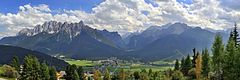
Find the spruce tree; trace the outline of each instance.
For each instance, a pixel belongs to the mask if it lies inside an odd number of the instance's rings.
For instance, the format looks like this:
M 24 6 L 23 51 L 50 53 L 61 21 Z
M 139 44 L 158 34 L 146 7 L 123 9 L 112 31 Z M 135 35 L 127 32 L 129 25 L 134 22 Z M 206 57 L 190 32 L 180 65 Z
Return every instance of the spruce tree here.
M 64 77 L 66 80 L 71 80 L 73 78 L 71 76 L 73 73 L 71 69 L 72 69 L 71 66 L 72 65 L 68 65 L 65 70 L 66 74 Z
M 64 76 L 65 78 L 65 79 L 69 80 L 73 80 L 74 78 L 75 71 L 77 70 L 77 67 L 74 63 L 73 65 L 69 65 L 66 67 L 66 71 L 65 69 L 66 75 Z
M 235 80 L 237 80 L 238 76 L 236 70 L 238 67 L 236 66 L 238 63 L 236 59 L 237 54 L 236 53 L 237 49 L 235 43 L 236 45 L 234 38 L 232 37 L 230 37 L 228 43 L 226 47 L 226 51 L 224 52 L 227 54 L 224 54 L 224 58 L 223 69 L 223 73 L 224 79 Z
M 134 77 L 135 80 L 139 80 L 140 78 L 140 73 L 137 71 L 136 71 L 133 73 Z
M 203 57 L 202 55 L 202 73 L 204 77 L 208 77 L 208 75 L 210 71 L 210 59 L 208 49 L 207 48 L 203 50 L 202 53 Z
M 21 77 L 20 76 L 20 80 L 41 80 L 41 78 L 40 71 L 41 73 L 40 68 L 40 63 L 39 63 L 37 58 L 31 55 L 29 55 L 25 57 L 24 60 L 22 73 L 20 73 Z
M 239 35 L 237 29 L 237 24 L 235 22 L 234 27 L 234 29 L 231 35 L 232 35 L 233 39 L 234 43 L 235 41 L 235 46 L 239 45 L 238 44 L 239 39 L 238 38 Z M 230 35 L 230 37 L 231 37 L 231 36 Z
M 177 70 L 173 72 L 172 75 L 172 79 L 170 80 L 185 80 L 183 75 L 182 72 L 181 72 L 178 70 Z
M 184 71 L 185 63 L 185 59 L 183 57 L 181 61 L 180 71 L 183 73 Z
M 195 47 L 192 51 L 193 51 L 193 54 L 192 59 L 193 57 L 192 62 L 192 68 L 195 68 L 195 63 L 196 65 L 195 61 L 197 57 L 197 52 Z
M 224 44 L 223 44 L 221 35 L 217 34 L 215 37 L 215 40 L 212 47 L 212 51 L 213 57 L 212 56 L 213 64 L 213 70 L 216 75 L 216 78 L 219 80 L 223 79 L 222 78 L 222 74 L 223 60 L 224 48 Z
M 236 74 L 234 75 L 237 76 L 238 76 L 236 80 L 240 80 L 240 76 L 239 78 L 240 74 L 239 71 L 240 73 L 240 63 L 239 65 L 240 59 L 240 46 L 239 48 L 240 45 L 238 45 L 237 51 L 236 49 L 234 56 L 235 54 L 234 59 L 234 63 L 235 67 L 234 65 L 235 68 L 234 69 Z
M 80 80 L 84 80 L 85 76 L 84 75 L 84 71 L 82 66 L 80 66 L 77 68 L 77 72 L 79 76 L 79 78 Z
M 140 74 L 140 80 L 149 80 L 149 77 L 147 72 L 146 69 L 142 69 L 142 70 Z
M 176 59 L 175 64 L 174 70 L 180 70 L 180 67 L 178 59 Z
M 153 74 L 153 72 L 151 68 L 150 68 L 148 72 L 148 76 L 151 77 Z
M 42 63 L 41 66 L 41 75 L 40 73 L 42 80 L 49 80 L 50 78 L 48 65 L 47 67 L 46 63 Z
M 73 75 L 73 79 L 71 80 L 79 80 L 80 79 L 77 71 L 75 70 L 74 69 Z
M 183 74 L 187 76 L 188 76 L 188 72 L 192 67 L 192 60 L 191 60 L 189 55 L 188 55 L 184 62 L 183 70 Z
M 57 72 L 55 68 L 56 67 L 49 67 L 49 71 L 50 79 L 48 80 L 57 80 L 57 77 L 56 72 Z

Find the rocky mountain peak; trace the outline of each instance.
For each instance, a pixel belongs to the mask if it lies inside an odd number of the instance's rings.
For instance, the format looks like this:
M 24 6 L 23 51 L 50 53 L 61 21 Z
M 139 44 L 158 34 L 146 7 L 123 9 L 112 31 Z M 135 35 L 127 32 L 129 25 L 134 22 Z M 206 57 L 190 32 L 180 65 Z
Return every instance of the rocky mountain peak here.
M 35 35 L 39 33 L 45 32 L 51 34 L 57 33 L 63 31 L 64 31 L 74 36 L 78 35 L 81 31 L 81 30 L 86 29 L 91 29 L 91 28 L 84 24 L 83 21 L 81 21 L 77 23 L 71 23 L 63 22 L 65 23 L 54 21 L 48 21 L 50 22 L 46 22 L 41 25 L 38 25 L 36 26 L 32 29 L 23 29 L 17 34 L 20 35 L 24 35 L 31 36 Z

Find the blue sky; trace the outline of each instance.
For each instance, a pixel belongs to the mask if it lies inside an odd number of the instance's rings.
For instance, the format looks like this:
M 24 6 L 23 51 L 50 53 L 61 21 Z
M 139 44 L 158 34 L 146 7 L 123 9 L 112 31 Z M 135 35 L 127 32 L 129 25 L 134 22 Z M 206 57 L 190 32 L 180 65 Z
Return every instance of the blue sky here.
M 100 3 L 104 1 L 105 0 L 2 0 L 0 3 L 0 13 L 17 13 L 19 9 L 19 6 L 22 6 L 28 4 L 35 6 L 34 5 L 44 4 L 48 5 L 51 10 L 57 10 L 61 9 L 70 10 L 82 10 L 86 12 L 91 12 L 93 7 L 95 7 L 100 4 Z M 187 3 L 189 4 L 193 2 L 190 0 L 176 0 L 179 2 Z M 148 3 L 152 4 L 154 6 L 158 6 L 152 2 L 156 1 L 154 0 L 144 0 Z
M 192 4 L 193 3 L 192 0 L 177 0 L 178 2 L 182 2 L 188 4 Z
M 104 0 L 2 0 L 0 3 L 0 12 L 3 13 L 17 13 L 19 8 L 19 6 L 24 6 L 22 5 L 30 4 L 34 6 L 35 5 L 44 4 L 49 5 L 50 9 L 55 10 L 61 9 L 72 10 L 82 10 L 87 12 L 91 12 L 92 8 L 101 3 Z

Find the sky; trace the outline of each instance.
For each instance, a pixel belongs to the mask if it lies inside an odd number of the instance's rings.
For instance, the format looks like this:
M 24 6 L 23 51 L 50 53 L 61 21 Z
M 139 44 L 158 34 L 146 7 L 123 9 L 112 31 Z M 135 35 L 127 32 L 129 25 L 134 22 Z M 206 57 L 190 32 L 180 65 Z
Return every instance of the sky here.
M 72 22 L 78 22 L 82 20 L 83 22 L 93 28 L 99 29 L 101 30 L 106 29 L 110 31 L 116 31 L 123 35 L 130 32 L 135 32 L 142 31 L 151 26 L 160 26 L 169 23 L 180 22 L 185 23 L 192 26 L 198 26 L 204 28 L 208 28 L 216 30 L 222 30 L 232 28 L 235 22 L 240 23 L 240 0 L 0 0 L 0 37 L 9 36 L 13 36 L 17 34 L 21 29 L 28 28 L 32 28 L 38 24 L 42 24 L 47 21 Z

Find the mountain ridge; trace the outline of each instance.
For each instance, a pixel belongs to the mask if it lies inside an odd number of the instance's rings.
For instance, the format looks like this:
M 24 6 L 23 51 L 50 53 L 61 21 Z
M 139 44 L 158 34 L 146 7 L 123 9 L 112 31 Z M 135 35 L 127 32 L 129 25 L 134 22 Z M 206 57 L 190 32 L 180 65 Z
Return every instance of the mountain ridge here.
M 94 29 L 86 25 L 81 21 L 78 23 L 70 23 L 64 22 L 64 23 L 53 21 L 49 21 L 51 22 L 46 22 L 42 25 L 38 25 L 36 26 L 32 29 L 24 29 L 19 32 L 17 36 L 9 37 L 2 38 L 0 41 L 1 44 L 5 44 L 22 47 L 29 49 L 36 50 L 44 53 L 51 54 L 64 54 L 74 58 L 80 54 L 84 56 L 79 57 L 81 58 L 88 57 L 104 57 L 107 55 L 111 56 L 115 56 L 115 54 L 109 54 L 112 53 L 121 53 L 120 47 L 121 48 L 124 43 L 122 41 L 121 43 L 121 38 L 119 34 L 116 32 L 109 32 L 105 30 L 100 30 Z M 88 54 L 93 54 L 92 56 L 88 56 Z M 86 38 L 90 40 L 88 40 L 84 39 Z M 93 53 L 88 53 L 88 52 L 92 52 Z M 97 54 L 102 54 L 102 56 L 101 55 Z
M 7 37 L 1 39 L 0 44 L 5 44 L 22 47 L 29 49 L 35 50 L 52 55 L 57 54 L 65 55 L 72 58 L 77 59 L 96 59 L 110 57 L 114 57 L 125 58 L 125 56 L 138 57 L 144 59 L 151 59 L 151 57 L 156 57 L 152 60 L 155 60 L 173 55 L 177 52 L 170 50 L 173 46 L 175 50 L 179 49 L 180 52 L 184 52 L 184 55 L 189 54 L 189 51 L 191 51 L 191 48 L 209 48 L 214 37 L 216 33 L 210 31 L 199 27 L 188 26 L 187 24 L 183 23 L 171 23 L 161 26 L 153 26 L 148 28 L 144 31 L 140 33 L 130 34 L 124 38 L 116 32 L 110 32 L 106 30 L 100 30 L 94 29 L 86 25 L 81 21 L 78 23 L 70 23 L 64 22 L 64 23 L 54 21 L 46 22 L 44 24 L 35 26 L 33 29 L 24 29 L 19 32 L 17 36 Z M 184 50 L 181 45 L 186 45 L 182 43 L 189 43 Z M 175 47 L 172 43 L 178 44 Z M 224 33 L 220 33 L 223 34 L 225 39 L 226 37 Z M 170 47 L 164 47 L 168 45 Z

